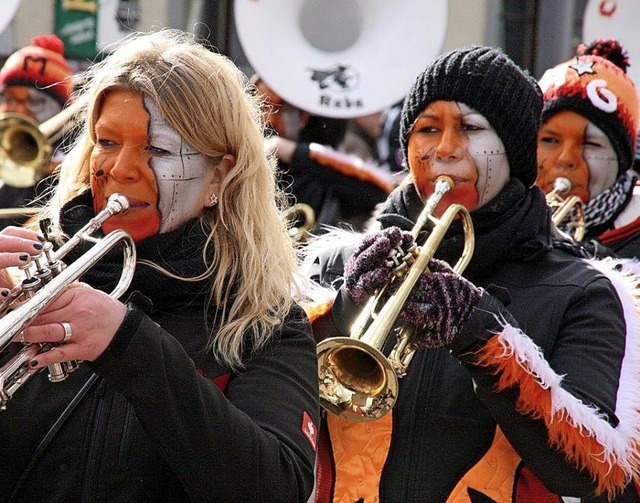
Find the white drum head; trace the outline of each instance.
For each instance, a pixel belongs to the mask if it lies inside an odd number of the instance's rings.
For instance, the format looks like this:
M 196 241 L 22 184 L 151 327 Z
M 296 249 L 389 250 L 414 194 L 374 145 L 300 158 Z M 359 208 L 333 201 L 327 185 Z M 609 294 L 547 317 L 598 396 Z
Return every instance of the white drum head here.
M 640 83 L 640 33 L 638 29 L 638 14 L 640 7 L 640 1 L 634 0 L 589 0 L 586 7 L 583 22 L 583 29 L 582 40 L 586 45 L 599 38 L 613 38 L 619 41 L 628 54 L 630 63 L 627 73 L 635 84 L 637 89 Z
M 351 118 L 375 113 L 404 98 L 418 74 L 440 53 L 447 27 L 447 0 L 235 0 L 235 23 L 239 39 L 249 63 L 266 84 L 288 102 L 312 114 L 337 118 Z
M 0 33 L 4 32 L 12 20 L 16 13 L 20 3 L 20 0 L 2 0 L 2 8 L 0 11 Z

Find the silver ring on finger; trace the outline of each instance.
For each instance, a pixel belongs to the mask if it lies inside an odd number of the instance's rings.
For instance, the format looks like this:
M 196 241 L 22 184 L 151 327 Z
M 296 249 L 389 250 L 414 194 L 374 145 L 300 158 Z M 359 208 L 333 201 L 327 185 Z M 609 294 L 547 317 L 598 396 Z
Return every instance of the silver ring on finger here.
M 72 329 L 70 324 L 66 322 L 62 322 L 59 324 L 63 327 L 64 331 L 64 337 L 61 342 L 62 344 L 66 343 L 70 341 L 72 337 Z
M 24 331 L 21 331 L 19 335 L 19 339 L 22 344 L 24 345 L 28 345 L 28 343 L 24 338 Z

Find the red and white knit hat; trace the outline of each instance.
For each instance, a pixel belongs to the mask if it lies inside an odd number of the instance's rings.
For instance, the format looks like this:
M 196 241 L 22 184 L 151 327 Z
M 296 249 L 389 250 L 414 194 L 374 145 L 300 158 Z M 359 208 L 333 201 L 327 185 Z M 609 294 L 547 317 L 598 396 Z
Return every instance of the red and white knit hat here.
M 543 122 L 555 114 L 564 110 L 573 111 L 585 117 L 603 131 L 609 139 L 618 157 L 618 176 L 632 166 L 634 156 L 639 120 L 639 102 L 636 87 L 625 71 L 629 64 L 626 53 L 618 41 L 611 39 L 600 39 L 587 46 L 579 46 L 576 57 L 545 72 L 539 83 L 544 93 Z
M 64 42 L 55 35 L 41 35 L 33 38 L 30 45 L 15 52 L 9 57 L 0 71 L 0 89 L 12 85 L 34 87 L 50 96 L 63 106 L 70 98 L 73 90 L 72 71 L 64 56 Z

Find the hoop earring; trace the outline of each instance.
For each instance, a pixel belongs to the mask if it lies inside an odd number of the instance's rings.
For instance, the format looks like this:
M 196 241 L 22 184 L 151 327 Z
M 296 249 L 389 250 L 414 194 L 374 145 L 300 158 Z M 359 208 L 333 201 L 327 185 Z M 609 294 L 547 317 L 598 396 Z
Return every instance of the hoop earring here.
M 209 200 L 212 206 L 216 206 L 217 205 L 219 201 L 218 196 L 214 193 L 213 193 L 209 196 Z

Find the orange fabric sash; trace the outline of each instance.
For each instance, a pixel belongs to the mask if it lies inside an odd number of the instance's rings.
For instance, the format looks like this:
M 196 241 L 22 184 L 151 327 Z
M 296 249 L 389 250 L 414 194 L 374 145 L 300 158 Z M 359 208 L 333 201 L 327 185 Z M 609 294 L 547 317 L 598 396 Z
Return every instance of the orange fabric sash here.
M 392 428 L 392 413 L 388 413 L 375 421 L 359 423 L 349 422 L 327 413 L 327 421 L 333 452 L 335 467 L 334 503 L 352 503 L 359 500 L 369 503 L 379 503 L 379 488 L 382 471 L 385 463 L 391 442 Z

